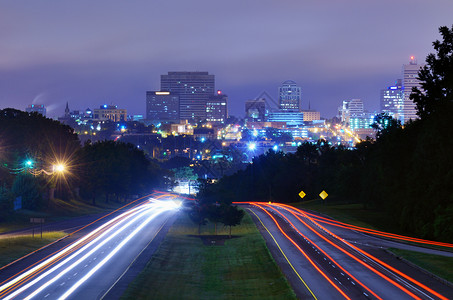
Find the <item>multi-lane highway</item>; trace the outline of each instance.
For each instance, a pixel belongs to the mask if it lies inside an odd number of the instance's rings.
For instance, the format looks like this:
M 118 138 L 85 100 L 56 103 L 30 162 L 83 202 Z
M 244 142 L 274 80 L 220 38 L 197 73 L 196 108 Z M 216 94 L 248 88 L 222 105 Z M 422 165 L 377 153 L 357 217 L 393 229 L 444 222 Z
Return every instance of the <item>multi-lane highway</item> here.
M 168 220 L 177 213 L 180 203 L 172 197 L 161 196 L 157 198 L 150 198 L 146 201 L 141 201 L 140 204 L 123 212 L 77 240 L 6 280 L 0 284 L 0 299 L 100 299 L 111 289 L 141 252 L 145 249 Z
M 429 277 L 414 269 L 407 274 L 407 269 L 395 265 L 381 258 L 379 253 L 386 253 L 381 248 L 394 247 L 416 249 L 420 247 L 401 244 L 393 241 L 384 240 L 360 233 L 361 229 L 311 215 L 304 211 L 280 204 L 251 203 L 246 207 L 263 230 L 265 237 L 273 251 L 274 255 L 281 266 L 287 266 L 282 268 L 300 298 L 315 299 L 450 299 L 453 295 L 453 289 L 436 281 L 425 279 Z M 369 234 L 386 235 L 378 232 L 366 232 Z M 442 244 L 447 247 L 453 247 L 451 244 Z M 386 236 L 390 238 L 399 238 L 394 236 Z M 435 250 L 425 250 L 435 252 L 442 252 Z M 442 253 L 451 256 L 450 252 Z M 415 239 L 411 242 L 421 242 Z

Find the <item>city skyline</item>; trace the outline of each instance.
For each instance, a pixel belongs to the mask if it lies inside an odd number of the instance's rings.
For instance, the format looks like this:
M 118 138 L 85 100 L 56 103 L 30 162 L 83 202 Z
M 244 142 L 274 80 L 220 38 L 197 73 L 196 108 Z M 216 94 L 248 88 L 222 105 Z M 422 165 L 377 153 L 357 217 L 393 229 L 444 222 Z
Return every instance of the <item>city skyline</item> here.
M 322 4 L 291 1 L 231 2 L 224 4 L 198 0 L 187 3 L 173 0 L 160 3 L 137 2 L 133 4 L 116 1 L 57 3 L 51 1 L 27 2 L 3 1 L 0 5 L 0 26 L 2 33 L 0 64 L 0 108 L 12 107 L 23 110 L 31 104 L 44 104 L 50 117 L 62 116 L 67 101 L 72 109 L 95 108 L 102 104 L 115 104 L 128 110 L 130 114 L 145 114 L 146 91 L 159 90 L 160 75 L 175 71 L 205 71 L 216 76 L 216 88 L 228 94 L 230 115 L 245 117 L 244 101 L 255 98 L 265 91 L 278 100 L 278 86 L 287 80 L 294 80 L 302 90 L 302 109 L 307 109 L 309 101 L 312 109 L 320 111 L 323 117 L 332 118 L 343 100 L 361 98 L 369 111 L 379 110 L 380 91 L 400 77 L 402 64 L 409 64 L 409 56 L 415 56 L 420 64 L 424 62 L 426 55 L 433 52 L 432 42 L 439 38 L 438 27 L 444 25 L 450 26 L 453 3 L 449 1 L 436 1 L 436 5 L 422 1 L 410 1 L 367 3 L 361 1 L 331 2 Z

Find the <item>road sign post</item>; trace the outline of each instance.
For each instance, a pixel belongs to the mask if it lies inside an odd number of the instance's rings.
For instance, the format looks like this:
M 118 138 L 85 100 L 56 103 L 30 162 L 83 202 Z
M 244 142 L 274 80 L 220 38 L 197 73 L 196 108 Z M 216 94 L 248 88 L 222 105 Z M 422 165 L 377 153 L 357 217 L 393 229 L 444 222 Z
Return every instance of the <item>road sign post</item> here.
M 45 220 L 44 218 L 30 218 L 30 223 L 37 224 L 35 223 L 39 223 L 40 224 L 41 238 L 42 240 L 42 235 L 43 229 L 42 227 Z M 32 236 L 34 239 L 34 227 L 32 227 Z

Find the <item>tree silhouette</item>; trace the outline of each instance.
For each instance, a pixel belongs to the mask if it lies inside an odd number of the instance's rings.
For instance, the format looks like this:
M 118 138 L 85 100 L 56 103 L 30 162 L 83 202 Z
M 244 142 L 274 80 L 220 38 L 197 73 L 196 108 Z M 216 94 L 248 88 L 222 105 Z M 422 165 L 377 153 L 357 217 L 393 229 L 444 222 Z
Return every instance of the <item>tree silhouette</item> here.
M 418 78 L 421 82 L 422 91 L 414 87 L 410 98 L 416 103 L 417 113 L 422 119 L 437 110 L 441 109 L 447 105 L 451 106 L 453 99 L 453 24 L 451 30 L 446 26 L 439 27 L 439 30 L 443 38 L 443 41 L 436 40 L 433 44 L 434 48 L 437 52 L 436 54 L 430 53 L 426 59 L 427 64 L 419 71 Z

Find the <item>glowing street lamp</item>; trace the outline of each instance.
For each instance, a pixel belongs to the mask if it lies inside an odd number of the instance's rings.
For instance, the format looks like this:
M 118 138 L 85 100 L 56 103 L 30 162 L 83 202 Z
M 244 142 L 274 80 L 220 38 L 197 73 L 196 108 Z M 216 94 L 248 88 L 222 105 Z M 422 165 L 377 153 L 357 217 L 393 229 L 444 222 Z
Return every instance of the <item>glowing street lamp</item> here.
M 33 160 L 29 159 L 25 161 L 25 167 L 28 168 L 33 168 Z
M 53 170 L 54 172 L 63 173 L 65 170 L 65 165 L 60 163 L 60 164 L 53 165 Z

